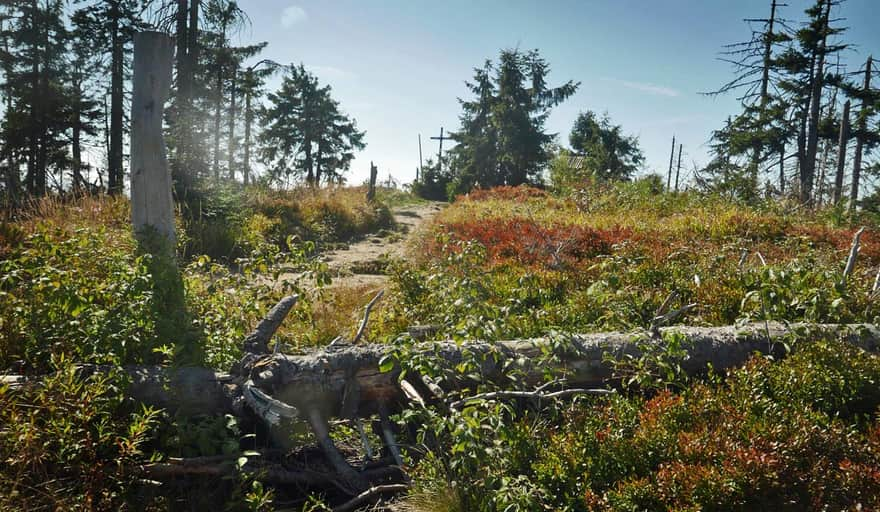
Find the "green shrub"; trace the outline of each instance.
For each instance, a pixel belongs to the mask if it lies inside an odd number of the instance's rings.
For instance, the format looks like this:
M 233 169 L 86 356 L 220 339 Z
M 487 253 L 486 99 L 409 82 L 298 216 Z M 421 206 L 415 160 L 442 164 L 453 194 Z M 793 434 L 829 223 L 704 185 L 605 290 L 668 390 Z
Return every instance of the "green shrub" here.
M 0 386 L 0 460 L 4 461 L 0 475 L 0 510 L 114 510 L 145 509 L 149 504 L 145 498 L 136 495 L 137 466 L 144 460 L 143 446 L 150 438 L 157 414 L 152 409 L 135 407 L 123 400 L 122 393 L 126 380 L 123 375 L 104 372 L 83 376 L 67 358 L 58 357 L 53 360 L 53 373 L 48 375 L 38 384 L 25 384 L 19 389 L 11 389 Z
M 78 361 L 101 363 L 129 363 L 154 361 L 153 349 L 160 345 L 157 337 L 153 283 L 149 270 L 149 256 L 134 257 L 133 242 L 128 234 L 127 250 L 116 248 L 113 239 L 121 234 L 102 228 L 83 228 L 71 234 L 51 225 L 40 225 L 0 262 L 0 369 L 15 366 L 22 371 L 46 371 L 52 355 L 66 355 Z

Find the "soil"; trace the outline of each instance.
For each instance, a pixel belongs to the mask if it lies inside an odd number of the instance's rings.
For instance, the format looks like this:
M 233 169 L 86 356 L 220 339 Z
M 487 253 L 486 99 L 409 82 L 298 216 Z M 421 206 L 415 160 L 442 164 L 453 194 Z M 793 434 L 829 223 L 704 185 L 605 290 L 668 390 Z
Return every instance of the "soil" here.
M 446 203 L 438 202 L 426 202 L 398 207 L 392 210 L 396 225 L 395 230 L 384 230 L 378 233 L 368 235 L 361 240 L 350 244 L 345 248 L 328 251 L 322 254 L 334 276 L 332 286 L 337 287 L 382 287 L 388 279 L 385 270 L 388 260 L 405 258 L 409 247 L 420 229 L 442 210 Z

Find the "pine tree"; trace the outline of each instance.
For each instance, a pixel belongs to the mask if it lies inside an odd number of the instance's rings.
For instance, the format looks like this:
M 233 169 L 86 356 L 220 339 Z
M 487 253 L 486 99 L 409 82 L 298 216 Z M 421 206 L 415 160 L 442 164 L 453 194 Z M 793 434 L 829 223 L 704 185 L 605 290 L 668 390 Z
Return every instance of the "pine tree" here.
M 806 143 L 800 163 L 800 199 L 804 204 L 812 201 L 819 133 L 820 105 L 826 81 L 826 71 L 825 66 L 829 56 L 846 48 L 846 45 L 832 44 L 828 39 L 844 30 L 830 27 L 831 8 L 839 3 L 833 0 L 817 0 L 816 4 L 806 11 L 810 19 L 808 25 L 797 32 L 798 40 L 804 52 L 810 55 L 815 66 L 811 74 L 809 108 L 806 121 Z
M 75 191 L 80 191 L 85 181 L 82 174 L 84 168 L 82 150 L 85 138 L 96 137 L 100 131 L 99 123 L 103 121 L 103 114 L 100 101 L 95 97 L 95 91 L 99 90 L 101 85 L 98 77 L 102 76 L 103 67 L 101 62 L 94 52 L 97 41 L 90 29 L 92 22 L 87 17 L 88 13 L 84 11 L 76 11 L 71 18 L 73 29 L 71 33 L 70 50 L 67 59 L 67 77 L 69 90 L 71 162 L 72 178 L 71 188 Z
M 264 93 L 263 89 L 266 79 L 278 69 L 278 64 L 269 60 L 262 60 L 244 70 L 238 84 L 238 93 L 244 96 L 244 133 L 242 162 L 243 184 L 248 185 L 252 176 L 251 160 L 252 146 L 252 133 L 254 121 L 254 101 Z
M 10 0 L 2 7 L 11 22 L 3 35 L 9 46 L 7 56 L 12 61 L 5 65 L 6 75 L 3 90 L 7 98 L 7 109 L 5 113 L 4 138 L 10 147 L 6 153 L 20 155 L 26 164 L 25 182 L 28 194 L 45 195 L 48 190 L 48 178 L 52 169 L 62 173 L 66 163 L 63 136 L 68 118 L 65 108 L 65 95 L 61 87 L 64 54 L 67 34 L 63 21 L 63 3 L 59 0 L 40 2 L 36 0 Z M 10 176 L 16 170 L 9 169 Z
M 271 180 L 289 182 L 290 178 L 302 179 L 311 186 L 320 185 L 321 181 L 338 181 L 351 162 L 355 150 L 362 149 L 364 133 L 358 130 L 353 120 L 340 112 L 338 103 L 332 99 L 330 86 L 320 86 L 318 79 L 301 65 L 290 66 L 279 90 L 268 95 L 269 105 L 262 113 L 264 129 L 260 136 L 262 161 L 267 165 Z
M 781 16 L 780 9 L 783 5 L 777 0 L 770 0 L 770 16 L 765 19 L 747 19 L 748 24 L 761 24 L 761 29 L 752 29 L 752 36 L 750 40 L 725 46 L 720 59 L 729 63 L 734 67 L 734 78 L 717 90 L 707 94 L 712 96 L 734 92 L 740 95 L 743 111 L 729 121 L 724 127 L 713 134 L 716 149 L 722 146 L 717 143 L 723 140 L 723 158 L 716 152 L 716 164 L 704 169 L 708 182 L 713 181 L 712 175 L 717 171 L 721 171 L 720 180 L 728 184 L 737 183 L 731 189 L 751 198 L 756 197 L 762 167 L 772 154 L 783 154 L 786 140 L 795 131 L 787 116 L 789 106 L 774 84 L 781 78 L 778 47 L 791 41 L 791 36 L 782 28 L 787 24 Z M 738 167 L 743 175 L 735 180 L 730 177 Z M 784 176 L 779 183 L 780 189 L 784 188 Z M 725 165 L 717 165 L 722 159 Z
M 107 177 L 108 193 L 119 194 L 124 190 L 125 160 L 124 150 L 126 130 L 125 100 L 126 88 L 130 73 L 131 46 L 133 33 L 145 25 L 140 16 L 144 10 L 141 0 L 96 0 L 82 9 L 83 20 L 91 20 L 90 24 L 83 26 L 83 30 L 91 30 L 103 54 L 108 56 L 110 80 L 109 93 L 110 98 L 109 119 Z
M 222 154 L 221 145 L 222 133 L 221 128 L 225 95 L 231 76 L 238 66 L 237 57 L 230 43 L 230 38 L 246 21 L 245 15 L 234 0 L 209 0 L 205 6 L 205 18 L 210 30 L 204 33 L 206 63 L 205 67 L 207 84 L 210 88 L 210 99 L 213 123 L 213 129 L 211 133 L 213 144 L 211 172 L 215 180 L 219 180 L 221 173 L 221 160 Z M 230 174 L 235 169 L 229 169 Z
M 236 134 L 236 129 L 238 122 L 238 101 L 242 82 L 249 80 L 246 71 L 242 69 L 242 64 L 245 60 L 255 57 L 269 44 L 264 42 L 259 44 L 230 48 L 230 71 L 228 81 L 229 98 L 227 112 L 227 131 L 226 135 L 227 141 L 227 167 L 230 181 L 235 181 L 235 174 L 238 167 L 236 160 L 238 145 L 238 140 Z M 250 87 L 250 83 L 245 83 L 245 88 Z M 253 91 L 245 91 L 246 94 L 252 94 Z M 246 116 L 248 108 L 245 104 Z
M 569 142 L 573 150 L 584 157 L 587 162 L 584 171 L 601 180 L 629 180 L 644 161 L 644 157 L 639 146 L 638 137 L 625 135 L 621 126 L 613 124 L 607 114 L 600 117 L 590 110 L 579 114 L 575 122 L 569 137 Z
M 476 186 L 516 185 L 539 182 L 543 171 L 551 157 L 548 147 L 556 135 L 545 133 L 544 126 L 551 109 L 572 95 L 580 84 L 570 81 L 552 89 L 545 82 L 550 71 L 550 65 L 534 50 L 524 52 L 517 50 L 502 50 L 497 65 L 488 60 L 481 69 L 475 69 L 474 83 L 465 83 L 476 98 L 469 101 L 459 100 L 462 107 L 461 128 L 451 135 L 458 144 L 452 152 L 452 165 L 456 168 L 452 193 L 464 193 Z
M 850 211 L 854 210 L 858 202 L 863 168 L 863 155 L 880 146 L 880 129 L 874 120 L 880 110 L 880 88 L 872 87 L 871 82 L 872 76 L 875 71 L 872 57 L 868 56 L 863 68 L 854 73 L 857 83 L 844 83 L 842 87 L 846 95 L 854 101 L 858 101 L 861 105 L 854 121 L 851 135 L 856 141 L 854 155 L 849 207 Z

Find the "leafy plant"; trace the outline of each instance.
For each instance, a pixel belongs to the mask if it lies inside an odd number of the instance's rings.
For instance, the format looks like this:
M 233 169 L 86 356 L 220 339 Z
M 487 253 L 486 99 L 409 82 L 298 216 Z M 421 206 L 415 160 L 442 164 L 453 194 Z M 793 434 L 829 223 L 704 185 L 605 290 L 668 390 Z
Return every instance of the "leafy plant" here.
M 54 372 L 43 379 L 40 384 L 28 383 L 17 389 L 0 386 L 0 458 L 4 462 L 0 477 L 0 510 L 21 510 L 39 508 L 72 510 L 87 509 L 99 510 L 122 509 L 130 502 L 136 489 L 137 467 L 144 457 L 143 447 L 151 437 L 157 418 L 157 412 L 149 408 L 133 407 L 122 398 L 126 379 L 121 373 L 101 372 L 85 375 L 66 356 L 56 356 L 51 362 Z

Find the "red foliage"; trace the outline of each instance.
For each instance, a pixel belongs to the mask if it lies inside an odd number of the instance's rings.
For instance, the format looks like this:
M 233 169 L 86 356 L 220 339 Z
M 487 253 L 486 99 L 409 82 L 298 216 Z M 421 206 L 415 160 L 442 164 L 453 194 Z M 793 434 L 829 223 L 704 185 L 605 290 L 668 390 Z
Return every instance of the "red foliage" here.
M 789 236 L 800 236 L 808 239 L 817 246 L 830 246 L 840 251 L 849 251 L 856 229 L 842 229 L 823 226 L 795 226 L 789 232 Z M 865 258 L 875 264 L 880 262 L 880 234 L 876 230 L 866 229 L 860 240 L 860 257 Z
M 556 266 L 610 253 L 612 246 L 631 236 L 631 230 L 624 228 L 614 228 L 610 230 L 599 230 L 580 226 L 562 225 L 542 226 L 531 220 L 519 218 L 492 219 L 451 224 L 445 226 L 446 231 L 456 240 L 474 240 L 486 247 L 490 261 L 497 262 L 512 260 L 524 265 L 533 265 L 540 264 Z
M 457 196 L 456 200 L 468 199 L 475 201 L 491 199 L 508 200 L 519 202 L 523 202 L 532 198 L 545 198 L 549 197 L 547 192 L 537 188 L 524 185 L 518 186 L 500 186 L 488 189 L 475 189 L 468 194 L 461 196 Z

